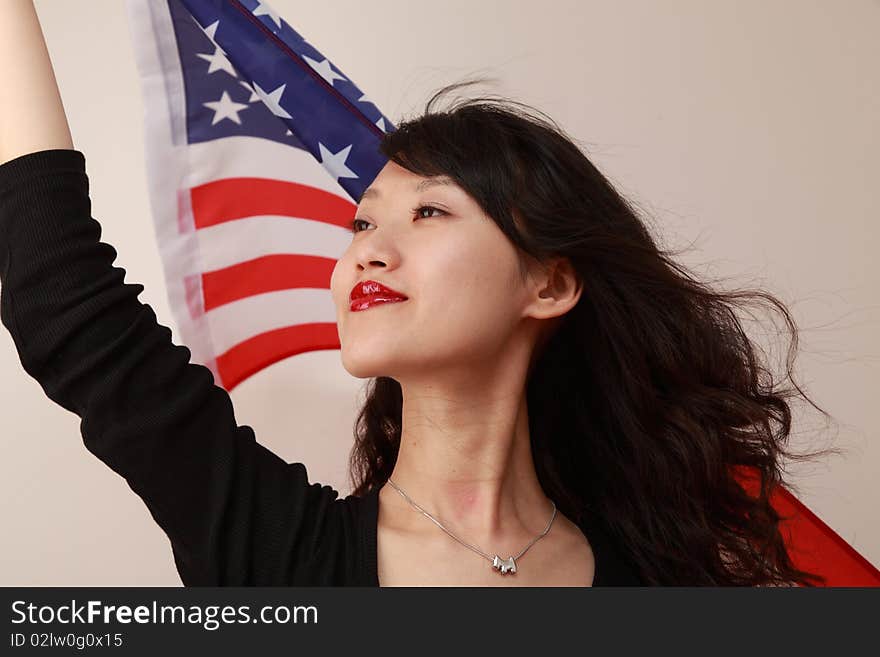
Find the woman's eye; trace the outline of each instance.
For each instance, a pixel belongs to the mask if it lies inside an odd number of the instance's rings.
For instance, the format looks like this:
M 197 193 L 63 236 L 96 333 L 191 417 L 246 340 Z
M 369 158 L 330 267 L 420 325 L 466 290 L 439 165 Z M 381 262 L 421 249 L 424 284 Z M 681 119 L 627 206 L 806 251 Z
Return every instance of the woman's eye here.
M 432 218 L 429 216 L 422 216 L 420 211 L 425 210 L 436 211 L 442 215 L 447 214 L 445 211 L 433 206 L 423 205 L 412 210 L 412 212 L 418 214 L 420 218 Z M 369 221 L 357 218 L 351 222 L 350 228 L 352 233 L 357 233 L 362 231 L 358 226 L 362 223 L 367 225 L 371 225 Z
M 358 226 L 361 222 L 366 224 L 370 223 L 364 220 L 360 219 L 354 219 L 351 224 L 351 231 L 354 233 L 361 232 L 358 228 Z
M 413 212 L 418 213 L 422 210 L 433 210 L 438 212 L 442 214 L 447 214 L 442 210 L 435 207 L 426 205 L 422 205 L 414 209 Z M 424 218 L 430 218 L 428 217 L 421 217 Z

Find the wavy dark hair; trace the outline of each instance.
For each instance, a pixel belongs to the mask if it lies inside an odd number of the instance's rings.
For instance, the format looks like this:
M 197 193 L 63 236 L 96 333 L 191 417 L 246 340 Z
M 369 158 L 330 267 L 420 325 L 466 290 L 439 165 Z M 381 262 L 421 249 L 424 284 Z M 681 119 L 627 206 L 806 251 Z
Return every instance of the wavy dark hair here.
M 783 459 L 808 460 L 838 449 L 796 454 L 786 448 L 792 417 L 789 399 L 796 391 L 827 417 L 791 377 L 799 331 L 784 304 L 762 289 L 715 290 L 672 259 L 677 253 L 660 250 L 634 208 L 595 167 L 576 144 L 550 117 L 522 103 L 494 95 L 460 99 L 444 111 L 433 111 L 440 98 L 479 79 L 444 86 L 430 98 L 422 115 L 404 122 L 383 137 L 379 150 L 399 165 L 421 176 L 448 175 L 475 200 L 519 250 L 523 272 L 527 258 L 568 257 L 585 288 L 580 300 L 536 348 L 528 374 L 527 395 L 531 449 L 539 482 L 561 512 L 578 524 L 586 509 L 594 513 L 637 569 L 644 585 L 683 585 L 814 586 L 825 578 L 796 568 L 785 545 L 771 495 L 776 487 L 794 488 L 783 480 Z M 354 495 L 363 495 L 386 484 L 396 461 L 401 436 L 402 394 L 397 380 L 381 376 L 368 380 L 365 400 L 355 423 L 350 472 Z M 785 372 L 793 387 L 780 388 L 735 311 L 754 302 L 778 309 L 792 335 Z M 757 484 L 750 490 L 736 472 L 746 472 Z

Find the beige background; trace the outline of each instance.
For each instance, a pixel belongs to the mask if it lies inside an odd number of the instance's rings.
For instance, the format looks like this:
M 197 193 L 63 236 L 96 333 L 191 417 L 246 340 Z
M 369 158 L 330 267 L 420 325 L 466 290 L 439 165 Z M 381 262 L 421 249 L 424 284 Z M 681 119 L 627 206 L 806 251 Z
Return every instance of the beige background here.
M 682 260 L 706 274 L 765 287 L 789 304 L 803 330 L 797 371 L 809 392 L 839 423 L 826 427 L 819 415 L 799 412 L 793 447 L 821 446 L 831 439 L 847 454 L 793 472 L 804 502 L 874 564 L 880 566 L 880 526 L 876 504 L 880 466 L 878 385 L 880 366 L 877 258 L 880 164 L 880 3 L 871 0 L 738 2 L 666 1 L 433 2 L 393 0 L 314 2 L 276 1 L 271 5 L 395 120 L 419 110 L 434 88 L 474 73 L 501 79 L 490 91 L 509 95 L 547 111 L 584 146 L 596 165 L 653 217 L 667 247 L 695 246 Z M 0 585 L 179 585 L 168 540 L 124 481 L 83 448 L 78 417 L 53 404 L 22 369 L 9 333 L 0 331 L 0 413 L 2 417 Z M 141 94 L 122 0 L 36 1 L 77 148 L 86 154 L 94 212 L 130 281 L 146 285 L 141 300 L 152 305 L 163 323 L 174 328 L 151 222 L 144 167 Z M 337 350 L 293 356 L 247 380 L 232 393 L 238 423 L 253 426 L 260 441 L 289 461 L 306 462 L 311 478 L 347 494 L 346 464 L 356 406 L 363 383 L 343 371 Z

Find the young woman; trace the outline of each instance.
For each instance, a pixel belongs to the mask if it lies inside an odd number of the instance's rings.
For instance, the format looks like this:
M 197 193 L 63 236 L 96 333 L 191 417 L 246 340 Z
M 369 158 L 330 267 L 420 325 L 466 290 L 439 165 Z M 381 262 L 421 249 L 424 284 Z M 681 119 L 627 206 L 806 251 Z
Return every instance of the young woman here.
M 85 446 L 127 480 L 170 539 L 181 578 L 186 585 L 446 585 L 453 586 L 742 585 L 810 584 L 816 580 L 792 566 L 768 495 L 781 481 L 781 457 L 805 458 L 783 447 L 790 427 L 789 390 L 774 387 L 733 311 L 740 300 L 767 299 L 796 331 L 784 306 L 764 292 L 720 293 L 697 281 L 657 246 L 636 213 L 555 123 L 520 103 L 481 97 L 435 112 L 436 100 L 459 85 L 448 86 L 429 101 L 424 114 L 399 125 L 380 145 L 389 161 L 359 201 L 350 246 L 336 264 L 329 286 L 336 306 L 343 366 L 354 376 L 370 380 L 351 458 L 353 493 L 341 501 L 331 487 L 310 483 L 303 463 L 286 463 L 256 442 L 252 428 L 236 424 L 230 399 L 185 347 L 174 345 L 152 309 L 136 300 L 144 286 L 124 283 L 124 270 L 112 267 L 116 250 L 100 240 L 100 224 L 91 217 L 84 154 L 74 149 L 31 0 L 4 3 L 0 23 L 13 31 L 0 50 L 0 65 L 24 90 L 0 104 L 0 263 L 3 317 L 25 369 L 56 403 L 80 415 Z M 748 494 L 736 475 L 744 467 L 761 482 L 758 496 Z

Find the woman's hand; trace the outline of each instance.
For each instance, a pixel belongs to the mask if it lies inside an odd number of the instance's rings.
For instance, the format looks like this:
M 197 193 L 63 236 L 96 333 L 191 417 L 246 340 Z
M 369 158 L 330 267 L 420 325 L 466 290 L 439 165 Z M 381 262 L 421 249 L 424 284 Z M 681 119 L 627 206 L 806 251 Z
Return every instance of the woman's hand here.
M 73 145 L 69 127 L 40 24 L 32 0 L 0 0 L 0 79 L 4 88 L 0 98 L 0 164 L 25 154 L 48 149 L 72 149 Z

